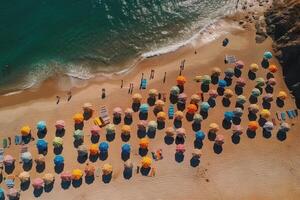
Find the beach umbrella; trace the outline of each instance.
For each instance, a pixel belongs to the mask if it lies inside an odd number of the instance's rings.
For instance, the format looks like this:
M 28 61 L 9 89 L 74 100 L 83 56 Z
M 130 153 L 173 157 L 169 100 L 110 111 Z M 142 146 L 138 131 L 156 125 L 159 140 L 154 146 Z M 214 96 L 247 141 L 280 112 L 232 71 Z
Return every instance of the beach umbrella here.
M 121 133 L 124 135 L 130 135 L 131 129 L 132 128 L 128 125 L 122 125 L 121 129 Z
M 37 165 L 41 165 L 45 164 L 45 156 L 43 154 L 39 154 L 38 157 L 33 161 L 35 161 Z
M 252 88 L 251 95 L 255 97 L 259 97 L 261 94 L 260 90 L 256 88 L 254 88 L 253 90 Z
M 197 110 L 197 106 L 194 104 L 189 104 L 187 107 L 187 112 L 191 114 L 194 114 Z
M 7 196 L 10 200 L 19 199 L 20 197 L 20 191 L 18 191 L 18 190 L 14 188 L 10 188 L 8 191 Z
M 271 59 L 272 57 L 272 53 L 268 51 L 264 52 L 263 58 L 264 57 L 266 59 Z
M 184 115 L 182 111 L 176 111 L 174 115 L 175 119 L 178 120 L 182 120 L 184 117 Z
M 140 103 L 142 99 L 142 95 L 138 93 L 134 93 L 136 94 L 133 94 L 132 99 L 134 103 Z
M 236 100 L 238 104 L 243 104 L 247 102 L 245 101 L 247 101 L 245 96 L 242 95 L 238 95 L 240 96 L 237 96 L 237 100 Z
M 110 125 L 109 123 L 106 127 L 106 133 L 109 134 L 115 134 L 116 129 L 115 125 L 110 123 Z
M 30 176 L 29 172 L 25 171 L 24 171 L 20 173 L 18 177 L 19 178 L 21 183 L 24 183 L 29 181 L 30 180 Z
M 233 112 L 235 117 L 236 117 L 240 118 L 243 114 L 243 109 L 239 107 L 234 108 L 234 111 Z
M 224 144 L 224 140 L 225 140 L 223 135 L 222 134 L 218 134 L 215 139 L 215 143 L 218 145 L 220 145 Z
M 140 147 L 140 148 L 145 149 L 147 149 L 149 145 L 149 140 L 146 138 L 142 138 L 139 143 Z
M 107 164 L 107 163 L 102 166 L 102 171 L 104 175 L 108 175 L 112 173 L 113 169 L 113 168 L 111 164 Z
M 201 115 L 197 113 L 196 113 L 193 118 L 193 121 L 197 123 L 199 123 L 203 121 L 203 119 L 202 115 Z
M 61 173 L 60 177 L 62 180 L 63 181 L 71 181 L 72 179 L 72 173 L 68 172 L 62 172 L 62 175 Z
M 164 112 L 160 111 L 157 115 L 157 120 L 160 121 L 165 121 L 167 118 L 167 114 Z
M 1 187 L 0 189 L 0 199 L 5 199 L 4 192 L 4 191 Z
M 200 96 L 196 94 L 193 94 L 191 97 L 191 102 L 195 103 L 195 104 L 199 103 L 200 99 Z
M 25 152 L 21 154 L 21 159 L 23 163 L 28 163 L 32 161 L 32 154 L 29 152 Z
M 196 75 L 198 76 L 195 76 L 193 80 L 196 82 L 200 82 L 202 80 L 202 76 L 200 75 Z
M 148 130 L 156 131 L 155 130 L 157 129 L 157 122 L 155 121 L 149 121 L 148 126 Z
M 99 148 L 100 152 L 108 152 L 109 146 L 110 145 L 106 142 L 102 142 L 99 144 Z
M 63 139 L 60 137 L 55 137 L 53 140 L 53 144 L 54 148 L 58 148 L 63 146 Z
M 36 143 L 36 146 L 39 151 L 43 151 L 47 150 L 48 146 L 48 143 L 43 139 L 38 139 Z
M 130 144 L 123 144 L 121 148 L 123 153 L 125 153 L 130 154 L 131 148 Z
M 183 144 L 179 144 L 177 145 L 176 146 L 176 152 L 179 153 L 184 153 L 185 151 L 186 150 L 184 145 Z
M 267 80 L 267 84 L 273 86 L 275 86 L 277 82 L 275 78 L 271 78 Z
M 192 157 L 200 159 L 202 155 L 202 150 L 200 149 L 193 149 L 192 153 Z
M 216 98 L 218 96 L 218 92 L 217 91 L 212 89 L 213 90 L 209 90 L 209 93 L 208 93 L 211 98 Z
M 218 82 L 218 86 L 221 88 L 225 88 L 227 86 L 227 82 L 224 80 L 219 80 Z
M 116 117 L 121 117 L 122 113 L 122 109 L 119 107 L 115 107 L 113 110 L 113 116 Z
M 248 111 L 253 113 L 256 114 L 259 110 L 259 106 L 256 104 L 250 104 L 248 108 Z
M 55 124 L 56 129 L 61 130 L 65 128 L 65 121 L 61 120 L 57 120 Z
M 74 122 L 77 124 L 79 124 L 83 122 L 84 118 L 84 117 L 82 113 L 76 113 L 73 117 Z
M 274 125 L 271 121 L 267 121 L 263 126 L 263 130 L 264 129 L 269 132 L 270 132 L 274 129 Z
M 138 122 L 137 126 L 139 130 L 146 130 L 147 125 L 148 127 L 148 122 L 144 120 L 142 120 Z
M 40 189 L 44 187 L 44 180 L 40 178 L 36 178 L 32 181 L 32 185 L 34 189 Z
M 98 126 L 95 125 L 91 128 L 90 133 L 91 131 L 91 135 L 98 136 L 100 135 L 100 130 L 102 129 Z
M 211 77 L 209 75 L 206 75 L 202 76 L 201 84 L 202 83 L 204 85 L 209 85 L 211 82 Z
M 144 156 L 143 158 L 142 156 L 141 164 L 143 168 L 150 168 L 150 167 L 152 163 L 152 159 L 150 157 L 146 156 Z
M 290 129 L 291 128 L 289 124 L 285 122 L 282 122 L 280 125 L 279 130 L 284 132 L 288 132 Z
M 141 104 L 140 108 L 140 112 L 143 113 L 147 113 L 149 109 L 149 105 L 145 103 L 143 104 Z
M 47 185 L 52 184 L 55 180 L 55 179 L 54 175 L 50 173 L 46 173 L 43 177 L 43 178 L 45 185 Z
M 94 165 L 93 164 L 87 163 L 85 167 L 84 171 L 87 177 L 88 176 L 93 176 L 95 172 L 96 169 Z
M 167 136 L 172 137 L 175 135 L 175 129 L 172 127 L 168 127 L 165 132 Z
M 237 79 L 236 84 L 236 85 L 240 87 L 244 87 L 246 84 L 246 82 L 244 78 L 241 77 Z
M 259 70 L 259 66 L 255 63 L 254 63 L 250 65 L 250 71 L 255 72 L 257 72 Z
M 258 122 L 254 121 L 250 121 L 248 124 L 248 129 L 252 131 L 256 131 L 257 130 L 259 126 Z
M 271 73 L 276 73 L 278 70 L 277 66 L 273 64 L 269 66 L 268 69 Z
M 232 121 L 233 117 L 234 117 L 234 113 L 229 111 L 225 111 L 227 112 L 224 112 L 224 119 L 228 121 Z
M 93 110 L 93 107 L 91 103 L 87 102 L 85 103 L 84 103 L 82 107 L 85 112 L 89 112 Z
M 176 128 L 176 133 L 178 137 L 185 137 L 186 133 L 186 130 L 183 128 L 178 128 L 177 130 Z
M 219 128 L 220 129 L 218 124 L 214 123 L 211 123 L 209 126 L 209 132 L 216 133 L 218 130 L 219 132 Z
M 44 121 L 40 121 L 37 123 L 37 127 L 38 131 L 44 131 L 46 128 L 46 122 Z
M 234 134 L 238 134 L 239 135 L 243 134 L 243 127 L 240 125 L 234 125 L 232 129 L 233 133 Z
M 98 147 L 97 144 L 91 144 L 89 148 L 90 155 L 94 156 L 97 155 L 99 150 L 98 151 Z
M 265 85 L 265 81 L 264 78 L 260 77 L 255 79 L 256 85 L 256 86 L 261 87 L 263 87 Z
M 83 174 L 83 172 L 79 169 L 74 169 L 72 172 L 72 179 L 75 180 L 80 180 L 82 178 Z
M 78 129 L 76 131 L 75 129 L 73 136 L 75 140 L 83 140 L 84 136 L 84 132 L 82 130 Z
M 186 78 L 183 76 L 181 75 L 176 78 L 177 85 L 184 85 L 186 82 Z
M 64 157 L 61 155 L 56 155 L 54 158 L 54 163 L 56 166 L 60 166 L 64 164 Z
M 22 130 L 20 131 L 22 136 L 29 136 L 27 135 L 31 134 L 31 128 L 28 126 L 24 126 L 20 129 Z
M 158 108 L 162 108 L 165 104 L 165 102 L 159 99 L 155 101 L 155 107 Z
M 9 166 L 13 165 L 15 161 L 15 158 L 13 156 L 9 155 L 5 155 L 3 159 L 3 161 L 4 165 Z
M 220 76 L 222 71 L 221 70 L 220 68 L 216 67 L 215 66 L 212 70 L 212 71 L 211 75 L 214 76 Z
M 263 100 L 267 102 L 269 102 L 273 101 L 273 94 L 271 93 L 267 93 L 267 94 L 263 96 Z
M 77 149 L 78 155 L 81 156 L 86 156 L 88 154 L 88 150 L 86 146 L 84 145 L 80 145 Z
M 182 93 L 178 95 L 178 99 L 185 102 L 187 99 L 187 95 L 184 93 Z
M 149 93 L 149 97 L 154 98 L 156 98 L 158 95 L 158 91 L 155 89 L 150 89 L 148 95 Z
M 205 133 L 203 131 L 199 130 L 200 131 L 195 132 L 195 136 L 196 140 L 200 140 L 201 141 L 205 139 Z
M 287 97 L 287 93 L 283 91 L 280 91 L 277 96 L 280 100 L 285 100 Z
M 180 90 L 178 86 L 173 86 L 170 91 L 170 94 L 177 96 L 180 92 Z
M 128 160 L 124 162 L 124 168 L 128 169 L 132 169 L 133 168 L 133 164 L 131 160 L 129 158 Z
M 239 60 L 235 62 L 235 67 L 239 69 L 242 69 L 244 66 L 245 65 L 243 61 Z
M 224 93 L 224 97 L 229 99 L 230 98 L 234 95 L 233 91 L 232 90 L 227 88 L 228 89 L 225 89 Z
M 200 105 L 200 107 L 201 111 L 208 112 L 208 111 L 210 107 L 209 103 L 207 102 L 202 102 Z
M 132 118 L 132 116 L 133 112 L 134 112 L 132 108 L 127 108 L 124 112 L 126 117 L 128 118 Z
M 225 71 L 225 76 L 229 78 L 233 77 L 234 73 L 234 69 L 232 68 L 227 68 Z
M 269 118 L 271 115 L 270 111 L 268 109 L 264 109 L 260 112 L 260 116 L 265 119 Z

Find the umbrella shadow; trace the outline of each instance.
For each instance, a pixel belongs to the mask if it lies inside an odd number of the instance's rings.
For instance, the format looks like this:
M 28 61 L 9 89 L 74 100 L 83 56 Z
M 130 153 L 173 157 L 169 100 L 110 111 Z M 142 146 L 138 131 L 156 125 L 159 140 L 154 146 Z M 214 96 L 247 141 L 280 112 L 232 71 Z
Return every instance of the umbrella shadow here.
M 71 184 L 71 181 L 61 181 L 61 188 L 65 190 L 70 188 Z
M 102 161 L 106 160 L 108 157 L 108 152 L 100 152 L 99 155 L 99 159 Z
M 89 111 L 85 111 L 83 114 L 84 118 L 85 121 L 86 119 L 86 121 L 90 119 L 91 118 L 93 113 Z
M 256 78 L 256 73 L 253 72 L 249 70 L 248 73 L 248 78 L 251 80 L 255 80 Z
M 126 125 L 130 125 L 134 122 L 133 121 L 132 117 L 129 117 L 125 116 L 124 119 L 124 124 Z
M 38 188 L 37 190 L 37 188 L 33 190 L 33 194 L 35 198 L 36 196 L 36 198 L 41 196 L 43 192 L 43 188 Z
M 228 98 L 223 97 L 222 99 L 222 103 L 224 107 L 229 107 L 231 103 L 230 99 Z
M 215 85 L 218 84 L 219 78 L 219 76 L 213 75 L 211 75 L 211 83 Z
M 233 134 L 231 137 L 232 143 L 235 144 L 239 144 L 240 142 L 240 135 L 238 134 Z
M 62 129 L 56 129 L 55 135 L 57 136 L 55 137 L 63 137 L 65 134 L 65 129 L 64 128 Z
M 132 177 L 133 173 L 133 172 L 132 168 L 124 168 L 123 173 L 123 175 L 124 179 L 128 180 Z
M 266 85 L 265 89 L 266 93 L 268 93 L 273 94 L 274 90 L 272 86 L 270 85 Z
M 147 135 L 150 139 L 154 139 L 156 135 L 156 130 L 149 130 L 147 131 Z
M 132 107 L 131 105 L 133 111 L 136 112 L 138 112 L 140 107 L 141 103 L 132 103 Z
M 42 164 L 37 164 L 36 166 L 36 170 L 38 173 L 42 173 L 45 169 L 45 163 L 40 163 Z
M 219 145 L 215 143 L 213 147 L 214 153 L 218 154 L 222 153 L 223 149 L 222 145 Z
M 170 99 L 171 104 L 176 104 L 178 100 L 178 96 L 176 95 L 170 94 L 169 101 Z
M 194 156 L 190 159 L 190 165 L 191 167 L 195 167 L 199 166 L 200 162 L 200 159 L 198 157 Z
M 276 105 L 281 108 L 284 107 L 284 101 L 278 98 L 276 100 Z
M 232 84 L 232 78 L 228 77 L 225 77 L 224 80 L 226 81 L 227 85 L 227 86 L 231 86 Z
M 235 107 L 238 108 L 238 107 L 244 110 L 244 108 L 243 104 L 236 102 Z
M 250 103 L 252 104 L 256 104 L 258 101 L 257 97 L 253 96 L 254 95 L 250 95 L 249 100 Z
M 180 144 L 184 144 L 185 142 L 185 141 L 184 137 L 176 136 L 175 141 L 175 142 L 176 145 Z
M 222 123 L 222 127 L 227 130 L 231 128 L 232 124 L 231 122 L 225 119 L 223 119 Z
M 85 178 L 85 183 L 89 185 L 93 183 L 95 179 L 94 175 L 86 175 Z
M 98 160 L 98 155 L 97 154 L 95 155 L 90 154 L 89 157 L 89 161 L 94 163 L 95 162 Z
M 186 120 L 190 122 L 193 121 L 194 114 L 187 112 L 186 115 Z
M 277 138 L 279 141 L 283 141 L 286 140 L 287 137 L 286 132 L 285 132 L 281 130 L 280 129 L 277 133 Z
M 195 132 L 201 130 L 201 123 L 199 122 L 193 122 L 192 125 L 193 132 L 194 130 Z
M 88 158 L 88 156 L 87 155 L 83 156 L 79 155 L 77 157 L 77 162 L 81 164 L 85 163 Z
M 184 85 L 177 85 L 178 89 L 179 87 L 180 93 L 180 94 L 184 92 Z
M 64 164 L 59 164 L 61 165 L 55 165 L 54 169 L 55 171 L 55 173 L 60 174 L 62 171 L 63 173 L 64 168 Z
M 174 119 L 173 124 L 176 129 L 179 128 L 183 127 L 182 126 L 182 121 L 177 119 Z
M 270 72 L 268 72 L 266 76 L 267 79 L 274 78 L 274 75 Z
M 20 187 L 21 191 L 25 191 L 29 189 L 30 184 L 30 180 L 28 181 L 27 181 L 20 183 Z
M 15 168 L 15 163 L 14 163 L 10 165 L 5 165 L 5 173 L 9 174 L 13 173 L 13 172 Z
M 44 154 L 42 155 L 46 156 L 48 152 L 48 148 L 44 149 L 38 149 L 38 154 Z
M 267 131 L 266 129 L 263 129 L 263 137 L 267 139 L 271 137 L 272 135 L 271 131 Z
M 139 137 L 140 139 L 145 137 L 147 134 L 146 130 L 144 130 L 138 129 L 137 132 L 138 139 Z
M 243 93 L 243 87 L 241 87 L 237 85 L 235 87 L 235 93 L 238 95 L 242 95 Z
M 202 149 L 203 145 L 203 141 L 201 140 L 196 140 L 198 139 L 194 140 L 194 148 L 197 149 Z
M 151 169 L 149 166 L 149 168 L 141 167 L 140 171 L 143 176 L 148 176 L 149 172 L 150 174 Z
M 123 142 L 128 142 L 129 141 L 131 136 L 129 135 L 131 134 L 124 135 L 126 134 L 121 134 L 121 138 Z
M 53 152 L 56 156 L 57 155 L 61 154 L 63 150 L 63 146 L 58 146 L 60 147 L 55 147 L 53 148 Z
M 181 101 L 178 101 L 177 104 L 177 110 L 182 111 L 184 111 L 186 107 L 186 103 Z
M 147 104 L 150 106 L 154 106 L 156 99 L 157 98 L 149 97 L 147 99 Z
M 30 171 L 32 169 L 32 165 L 33 165 L 32 161 L 28 162 L 23 162 L 23 166 L 22 167 L 24 171 Z
M 147 155 L 148 151 L 148 149 L 140 148 L 139 149 L 139 154 L 140 156 L 144 156 Z
M 111 134 L 106 134 L 106 139 L 108 142 L 112 142 L 115 138 L 115 133 L 109 133 Z
M 241 78 L 242 73 L 243 72 L 239 69 L 235 67 L 234 69 L 234 73 L 235 77 L 239 78 L 240 76 Z
M 249 129 L 247 129 L 246 133 L 248 137 L 248 138 L 253 139 L 256 137 L 256 131 L 253 131 Z
M 167 134 L 164 138 L 164 140 L 165 144 L 170 145 L 174 143 L 174 138 L 170 136 L 167 136 Z
M 157 121 L 157 129 L 160 130 L 164 129 L 165 127 L 165 122 L 163 121 Z
M 204 118 L 202 119 L 207 119 L 208 117 L 208 112 L 206 111 L 201 110 L 200 113 L 200 115 Z
M 107 175 L 104 175 L 103 173 L 102 178 L 103 183 L 107 184 L 110 183 L 110 182 L 112 178 L 112 173 L 111 173 Z
M 32 139 L 32 138 L 31 134 L 30 134 L 26 136 L 22 136 L 22 142 L 25 142 L 23 143 L 28 144 Z
M 250 112 L 249 111 L 248 116 L 249 121 L 256 121 L 257 117 L 258 116 L 254 113 Z
M 120 118 L 122 117 L 117 116 L 119 117 L 114 116 L 116 117 L 113 117 L 113 124 L 117 125 L 120 124 L 122 119 Z
M 176 152 L 175 155 L 175 161 L 179 163 L 183 162 L 184 158 L 184 154 L 180 152 Z
M 73 141 L 73 145 L 76 149 L 77 148 L 81 145 L 83 144 L 83 140 L 81 139 L 77 139 Z
M 126 160 L 130 159 L 130 153 L 126 152 L 123 152 L 122 150 L 121 155 L 121 159 L 124 161 L 128 161 Z
M 93 144 L 97 144 L 99 142 L 100 136 L 101 135 L 91 135 L 91 141 Z
M 240 125 L 241 121 L 241 118 L 239 117 L 233 117 L 232 123 L 235 125 Z
M 45 184 L 44 189 L 45 192 L 48 193 L 52 191 L 53 190 L 54 182 L 47 184 Z
M 267 59 L 263 58 L 263 60 L 261 62 L 261 66 L 265 69 L 267 69 L 269 66 L 269 61 Z
M 258 121 L 259 124 L 262 128 L 263 126 L 267 121 L 266 119 L 260 117 Z
M 148 118 L 148 113 L 139 112 L 139 119 L 142 120 L 147 120 Z
M 207 102 L 210 106 L 212 108 L 214 108 L 216 106 L 216 102 L 214 98 L 210 97 Z
M 217 90 L 217 92 L 219 96 L 223 96 L 224 94 L 224 90 L 226 90 L 222 87 L 218 87 Z
M 209 91 L 209 85 L 207 84 L 201 84 L 201 90 L 204 94 L 205 93 Z
M 256 84 L 255 88 L 259 89 L 260 93 L 263 94 L 263 88 L 257 85 Z
M 72 180 L 72 186 L 75 188 L 77 188 L 81 186 L 82 184 L 82 178 L 78 179 L 80 180 Z
M 43 129 L 45 130 L 38 130 L 37 135 L 39 139 L 41 139 L 45 137 L 47 133 L 47 128 Z
M 208 139 L 211 141 L 215 141 L 216 135 L 216 133 L 209 131 L 208 134 Z
M 83 130 L 84 124 L 83 122 L 79 123 L 75 123 L 74 126 L 74 130 Z
M 264 100 L 263 101 L 262 105 L 264 109 L 270 109 L 271 107 L 271 103 L 268 102 Z

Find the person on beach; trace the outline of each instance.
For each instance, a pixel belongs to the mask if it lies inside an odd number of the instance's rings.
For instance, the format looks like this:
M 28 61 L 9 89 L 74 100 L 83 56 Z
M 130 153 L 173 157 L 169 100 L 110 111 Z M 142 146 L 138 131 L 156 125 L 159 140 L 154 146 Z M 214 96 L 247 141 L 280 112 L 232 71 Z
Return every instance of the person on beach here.
M 122 90 L 123 86 L 124 81 L 122 79 L 121 81 L 121 88 Z
M 134 93 L 133 92 L 133 89 L 134 87 L 132 82 L 130 94 Z
M 72 90 L 68 91 L 67 95 L 68 95 L 67 101 L 70 101 L 72 97 L 72 92 L 70 91 Z
M 196 49 L 194 52 L 195 56 L 197 53 Z
M 10 147 L 11 143 L 11 137 L 8 137 L 8 142 L 10 143 L 8 143 Z
M 57 101 L 56 104 L 59 104 L 60 100 L 60 96 L 56 96 Z
M 130 94 L 131 88 L 131 83 L 130 83 L 128 91 L 128 94 Z
M 105 88 L 102 88 L 102 93 L 101 98 L 104 99 L 106 97 Z
M 201 101 L 204 102 L 204 96 L 203 92 L 200 93 L 201 99 Z
M 166 81 L 166 73 L 167 75 L 166 71 L 164 74 L 163 83 L 167 82 Z
M 161 99 L 162 96 L 160 92 L 158 95 L 158 99 Z
M 182 62 L 181 60 L 180 69 L 181 71 L 184 70 L 185 64 L 185 58 Z
M 137 168 L 136 173 L 139 174 L 140 168 L 140 166 L 137 166 Z
M 154 77 L 155 70 L 151 69 L 150 78 L 150 80 L 155 78 Z

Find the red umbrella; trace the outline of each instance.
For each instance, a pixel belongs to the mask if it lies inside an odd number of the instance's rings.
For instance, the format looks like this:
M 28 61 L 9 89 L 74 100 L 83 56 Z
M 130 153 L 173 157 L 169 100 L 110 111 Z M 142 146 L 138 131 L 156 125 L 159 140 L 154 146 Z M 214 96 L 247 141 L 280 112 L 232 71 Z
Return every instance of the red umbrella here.
M 179 153 L 184 153 L 185 151 L 185 146 L 182 144 L 178 144 L 176 147 L 176 152 Z

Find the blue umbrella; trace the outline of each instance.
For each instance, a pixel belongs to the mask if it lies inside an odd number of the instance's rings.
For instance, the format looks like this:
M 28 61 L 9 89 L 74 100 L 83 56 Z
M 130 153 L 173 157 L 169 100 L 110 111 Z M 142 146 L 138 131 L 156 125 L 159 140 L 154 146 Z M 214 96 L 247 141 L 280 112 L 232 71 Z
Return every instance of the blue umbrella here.
M 233 117 L 234 117 L 234 113 L 232 112 L 226 111 L 224 114 L 224 116 L 225 120 L 230 121 L 232 121 Z
M 197 131 L 195 134 L 196 141 L 197 140 L 201 140 L 201 141 L 205 139 L 205 135 L 203 131 L 199 130 L 201 131 Z
M 123 144 L 122 147 L 122 152 L 125 153 L 129 154 L 131 150 L 131 148 L 130 144 Z
M 1 187 L 0 190 L 0 199 L 4 199 L 4 191 Z
M 38 131 L 42 131 L 46 129 L 46 122 L 44 121 L 40 121 L 37 123 L 37 127 Z
M 224 80 L 219 80 L 218 82 L 218 86 L 222 88 L 225 88 L 227 86 L 227 82 Z
M 145 113 L 147 113 L 149 109 L 149 105 L 147 104 L 142 104 L 140 107 L 140 112 Z
M 47 150 L 47 147 L 48 143 L 43 139 L 38 139 L 36 145 L 38 149 L 38 150 L 42 151 Z
M 267 51 L 264 53 L 264 58 L 267 59 L 271 59 L 273 57 L 271 52 Z
M 106 142 L 102 142 L 99 144 L 99 148 L 100 152 L 107 152 L 109 148 L 109 144 Z
M 202 102 L 200 106 L 201 110 L 202 111 L 207 112 L 209 110 L 210 106 L 208 102 Z
M 54 164 L 57 165 L 63 165 L 64 163 L 64 157 L 60 155 L 56 155 L 54 159 Z

